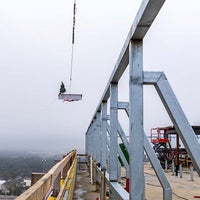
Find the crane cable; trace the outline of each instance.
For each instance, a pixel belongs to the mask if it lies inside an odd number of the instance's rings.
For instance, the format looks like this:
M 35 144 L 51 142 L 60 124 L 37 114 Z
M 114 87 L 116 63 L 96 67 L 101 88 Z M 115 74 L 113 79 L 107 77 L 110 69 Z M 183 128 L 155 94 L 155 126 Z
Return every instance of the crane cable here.
M 75 27 L 76 17 L 75 19 L 76 11 L 76 0 L 74 0 L 73 13 L 73 19 L 72 34 L 72 42 L 71 57 L 71 62 L 70 75 L 70 79 L 69 90 L 69 94 L 71 94 L 72 80 L 73 70 L 73 66 L 74 50 L 74 45 L 75 31 Z

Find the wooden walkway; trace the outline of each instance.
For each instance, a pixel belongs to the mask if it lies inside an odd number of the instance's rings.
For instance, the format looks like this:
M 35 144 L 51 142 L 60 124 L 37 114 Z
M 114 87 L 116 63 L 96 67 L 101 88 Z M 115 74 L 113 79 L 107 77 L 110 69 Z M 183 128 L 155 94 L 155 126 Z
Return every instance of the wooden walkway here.
M 77 174 L 75 187 L 73 199 L 76 200 L 97 200 L 99 198 L 99 194 L 100 193 L 96 192 L 96 186 L 91 184 L 89 174 L 87 169 L 77 169 Z

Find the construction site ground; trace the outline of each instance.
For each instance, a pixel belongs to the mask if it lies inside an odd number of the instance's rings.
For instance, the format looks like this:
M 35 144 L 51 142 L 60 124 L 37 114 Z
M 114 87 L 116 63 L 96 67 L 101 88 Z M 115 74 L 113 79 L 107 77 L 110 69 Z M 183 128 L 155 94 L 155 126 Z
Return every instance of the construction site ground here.
M 200 179 L 196 172 L 197 171 L 194 171 L 193 182 L 191 179 L 190 173 L 190 169 L 188 168 L 184 168 L 182 174 L 182 178 L 180 178 L 180 174 L 177 175 L 179 176 L 172 175 L 172 174 L 171 170 L 169 170 L 165 173 L 170 184 L 172 188 L 172 199 L 175 200 L 181 200 L 181 199 L 185 200 L 200 199 Z M 163 191 L 161 186 L 150 163 L 145 163 L 145 187 L 146 199 L 149 200 L 159 200 L 163 199 Z
M 172 188 L 172 199 L 175 200 L 185 200 L 200 199 L 200 179 L 196 172 L 194 171 L 193 181 L 191 180 L 190 171 L 189 169 L 183 169 L 182 175 L 182 179 L 178 173 L 178 176 L 172 175 L 172 174 L 171 170 L 168 170 L 166 174 L 168 181 L 169 181 Z M 96 190 L 96 186 L 91 184 L 90 183 L 90 179 L 89 174 L 87 169 L 77 170 L 77 176 L 75 189 L 74 194 L 74 200 L 98 200 L 99 198 L 99 194 Z M 150 163 L 148 162 L 144 164 L 145 172 L 145 196 L 146 200 L 162 200 L 163 198 L 163 190 L 155 173 Z M 125 174 L 125 170 L 123 167 L 121 173 L 122 174 L 121 183 L 124 188 L 125 188 L 126 177 Z

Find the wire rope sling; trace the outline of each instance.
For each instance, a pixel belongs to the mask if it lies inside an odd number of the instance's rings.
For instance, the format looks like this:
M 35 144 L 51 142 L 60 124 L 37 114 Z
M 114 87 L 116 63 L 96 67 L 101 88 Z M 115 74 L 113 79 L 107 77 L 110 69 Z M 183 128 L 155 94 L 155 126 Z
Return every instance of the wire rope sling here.
M 71 93 L 72 82 L 73 68 L 74 49 L 75 33 L 76 12 L 76 0 L 74 0 L 73 11 L 73 18 L 72 35 L 72 41 L 71 58 L 71 65 L 70 70 L 69 89 L 69 93 L 66 92 L 65 86 L 63 82 L 61 82 L 60 89 L 58 96 L 58 99 L 61 100 L 69 102 L 77 101 L 82 100 L 82 94 L 75 94 Z

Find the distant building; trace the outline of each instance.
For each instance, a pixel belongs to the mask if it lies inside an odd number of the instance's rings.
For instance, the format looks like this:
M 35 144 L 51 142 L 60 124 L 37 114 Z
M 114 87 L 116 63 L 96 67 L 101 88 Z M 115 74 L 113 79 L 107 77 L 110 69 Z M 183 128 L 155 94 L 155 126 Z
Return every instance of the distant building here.
M 3 184 L 7 181 L 3 180 L 0 180 L 0 190 L 4 189 L 3 188 Z
M 0 185 L 0 189 L 1 193 L 6 195 L 9 194 L 9 190 L 7 188 L 4 184 L 6 181 Z
M 26 186 L 30 187 L 31 185 L 31 179 L 24 179 L 25 185 Z

